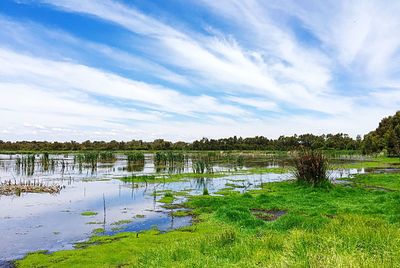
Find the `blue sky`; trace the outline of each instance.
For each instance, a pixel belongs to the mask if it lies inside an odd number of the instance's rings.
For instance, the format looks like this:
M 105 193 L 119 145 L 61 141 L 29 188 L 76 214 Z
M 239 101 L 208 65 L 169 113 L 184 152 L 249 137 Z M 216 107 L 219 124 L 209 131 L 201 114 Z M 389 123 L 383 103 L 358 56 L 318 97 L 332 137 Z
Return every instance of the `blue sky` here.
M 394 113 L 400 105 L 400 1 L 325 1 L 201 0 L 135 1 L 97 0 L 1 0 L 0 5 L 0 140 L 125 140 L 136 139 L 151 140 L 158 138 L 189 141 L 205 137 L 250 136 L 261 135 L 273 138 L 283 135 L 310 133 L 318 134 L 343 132 L 351 135 L 364 134 L 376 127 L 381 118 Z

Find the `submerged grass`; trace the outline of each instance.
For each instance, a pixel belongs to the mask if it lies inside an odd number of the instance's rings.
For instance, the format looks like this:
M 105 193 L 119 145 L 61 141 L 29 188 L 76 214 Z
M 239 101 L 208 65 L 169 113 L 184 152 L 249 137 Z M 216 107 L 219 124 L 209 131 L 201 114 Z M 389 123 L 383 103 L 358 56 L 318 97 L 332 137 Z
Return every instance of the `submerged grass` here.
M 172 192 L 165 192 L 164 196 L 160 199 L 159 198 L 158 202 L 166 204 L 172 204 L 175 199 L 175 198 Z
M 155 230 L 139 233 L 126 233 L 113 236 L 94 236 L 82 249 L 56 252 L 51 254 L 36 253 L 28 255 L 25 259 L 16 262 L 18 267 L 233 267 L 400 267 L 400 193 L 397 186 L 392 186 L 396 177 L 377 175 L 371 178 L 360 177 L 366 184 L 381 181 L 390 186 L 394 190 L 387 192 L 358 186 L 352 187 L 337 185 L 332 188 L 318 188 L 304 187 L 292 182 L 285 182 L 264 184 L 262 189 L 243 194 L 227 192 L 225 196 L 215 196 L 205 195 L 191 197 L 186 205 L 197 216 L 195 225 L 162 234 Z M 254 213 L 262 211 L 272 212 L 285 211 L 278 217 L 266 220 Z
M 97 212 L 89 211 L 84 211 L 86 212 L 82 212 L 81 215 L 84 216 L 94 216 L 98 214 Z
M 377 189 L 382 189 L 400 191 L 400 173 L 388 173 L 384 174 L 363 174 L 357 175 L 352 178 L 346 179 L 351 181 L 357 184 L 358 185 L 366 187 L 374 187 Z
M 385 168 L 397 166 L 400 167 L 400 158 L 387 157 L 383 157 L 381 156 L 379 157 L 375 157 L 371 158 L 366 161 L 356 161 L 352 162 L 350 161 L 346 163 L 338 164 L 340 163 L 333 164 L 332 167 L 334 169 L 351 169 L 372 168 Z

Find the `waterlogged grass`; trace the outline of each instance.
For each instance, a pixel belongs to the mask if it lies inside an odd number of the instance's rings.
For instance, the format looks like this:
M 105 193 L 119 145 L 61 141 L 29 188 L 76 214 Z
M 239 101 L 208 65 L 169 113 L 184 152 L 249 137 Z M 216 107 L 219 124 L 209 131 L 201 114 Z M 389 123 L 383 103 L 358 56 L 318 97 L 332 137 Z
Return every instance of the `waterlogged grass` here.
M 372 168 L 386 168 L 396 166 L 400 165 L 400 158 L 384 157 L 376 157 L 366 161 L 360 161 L 352 162 L 341 164 L 333 164 L 332 167 L 334 169 L 351 169 Z
M 114 222 L 110 225 L 121 225 L 128 224 L 132 222 L 132 220 L 119 220 L 121 221 Z
M 223 188 L 216 192 L 214 193 L 217 195 L 228 195 L 232 194 L 239 193 L 239 191 L 229 187 L 225 188 Z
M 158 202 L 166 204 L 172 204 L 175 199 L 174 195 L 170 192 L 166 192 L 162 198 L 158 200 Z
M 91 221 L 92 222 L 88 222 L 85 224 L 92 225 L 103 224 L 103 222 L 99 222 Z
M 253 168 L 245 170 L 238 172 L 239 174 L 243 173 L 244 174 L 256 174 L 271 173 L 282 174 L 291 172 L 294 169 L 291 167 L 268 167 L 266 168 Z
M 400 193 L 394 174 L 369 176 L 356 178 L 367 184 L 379 181 L 382 185 L 389 187 L 394 191 L 379 191 L 375 189 L 356 186 L 352 187 L 337 185 L 332 188 L 312 188 L 300 186 L 293 182 L 285 182 L 264 184 L 262 189 L 243 194 L 227 193 L 223 196 L 193 196 L 186 205 L 197 215 L 195 225 L 162 234 L 155 230 L 139 233 L 125 233 L 112 236 L 95 236 L 80 249 L 67 251 L 61 251 L 50 254 L 36 253 L 28 255 L 25 259 L 16 262 L 18 267 L 198 267 L 370 267 L 400 267 Z M 273 220 L 257 218 L 253 211 L 283 211 L 286 212 Z
M 367 174 L 357 175 L 353 178 L 350 178 L 351 181 L 358 185 L 368 187 L 376 187 L 374 188 L 385 190 L 385 189 L 389 190 L 393 190 L 400 191 L 400 173 L 388 173 L 384 174 Z
M 82 212 L 81 215 L 84 216 L 94 216 L 98 214 L 97 212 L 89 211 L 84 211 L 86 212 Z
M 170 213 L 171 216 L 176 217 L 184 217 L 193 215 L 193 213 L 191 211 L 187 210 L 177 210 L 179 211 L 174 211 Z
M 161 183 L 174 182 L 198 178 L 219 178 L 228 176 L 233 175 L 258 174 L 269 173 L 274 173 L 281 174 L 289 172 L 292 169 L 288 168 L 255 168 L 251 169 L 238 171 L 229 171 L 210 173 L 182 173 L 174 174 L 152 175 L 144 175 L 128 176 L 120 178 L 119 179 L 124 182 L 131 183 Z
M 92 233 L 95 234 L 100 234 L 105 232 L 106 231 L 102 228 L 97 228 L 93 230 Z

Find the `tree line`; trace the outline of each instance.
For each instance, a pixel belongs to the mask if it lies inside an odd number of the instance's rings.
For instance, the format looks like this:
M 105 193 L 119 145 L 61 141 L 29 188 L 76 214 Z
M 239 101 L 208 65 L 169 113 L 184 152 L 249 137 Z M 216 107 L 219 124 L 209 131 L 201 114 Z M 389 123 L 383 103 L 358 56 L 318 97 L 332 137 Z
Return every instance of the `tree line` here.
M 245 138 L 233 136 L 228 138 L 214 139 L 203 138 L 190 143 L 181 141 L 176 142 L 172 142 L 161 139 L 157 139 L 150 142 L 140 140 L 124 141 L 117 141 L 113 140 L 109 142 L 101 141 L 85 141 L 80 143 L 75 141 L 63 142 L 31 141 L 26 141 L 8 142 L 0 141 L 0 151 L 70 151 L 93 150 L 279 150 L 283 151 L 292 150 L 302 147 L 317 149 L 357 150 L 361 148 L 361 137 L 354 139 L 345 134 L 338 134 L 318 135 L 309 134 L 289 136 L 282 136 L 277 139 L 269 139 L 263 136 Z
M 272 150 L 287 151 L 302 148 L 329 150 L 359 150 L 366 154 L 378 153 L 382 152 L 389 156 L 400 156 L 400 110 L 395 115 L 384 118 L 379 124 L 378 128 L 364 136 L 364 139 L 359 135 L 354 139 L 348 135 L 343 133 L 322 135 L 304 134 L 303 135 L 281 136 L 276 139 L 269 139 L 263 136 L 249 137 L 245 138 L 233 136 L 228 138 L 214 139 L 203 138 L 190 143 L 181 141 L 175 142 L 167 141 L 163 139 L 157 139 L 151 142 L 139 140 L 126 141 L 119 141 L 113 140 L 109 142 L 101 141 L 85 141 L 80 143 L 75 141 L 63 142 L 31 141 L 21 141 L 13 142 L 0 140 L 0 151 L 70 151 L 93 150 L 163 150 Z

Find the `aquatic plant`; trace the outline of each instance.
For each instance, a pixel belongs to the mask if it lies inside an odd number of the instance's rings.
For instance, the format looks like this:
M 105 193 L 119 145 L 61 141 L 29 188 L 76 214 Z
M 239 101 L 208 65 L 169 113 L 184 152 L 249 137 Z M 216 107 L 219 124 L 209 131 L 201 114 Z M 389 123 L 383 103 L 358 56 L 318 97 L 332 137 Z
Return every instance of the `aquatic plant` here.
M 243 155 L 239 155 L 236 160 L 236 165 L 239 167 L 243 167 L 244 163 L 244 157 Z
M 172 192 L 168 191 L 167 193 L 166 191 L 164 195 L 161 199 L 157 200 L 161 203 L 170 204 L 175 200 L 174 194 L 173 196 Z
M 0 195 L 10 195 L 14 194 L 18 196 L 20 196 L 22 192 L 23 193 L 53 193 L 52 194 L 60 192 L 64 187 L 64 186 L 53 184 L 55 185 L 46 185 L 43 183 L 37 180 L 30 181 L 22 181 L 18 182 L 9 180 L 0 183 Z
M 83 216 L 94 216 L 98 214 L 97 212 L 89 211 L 85 211 L 80 214 Z
M 206 158 L 202 158 L 204 159 L 193 159 L 192 162 L 192 169 L 194 173 L 200 174 L 209 173 L 213 173 L 212 163 L 211 163 L 210 159 Z
M 161 165 L 168 166 L 166 165 L 172 166 L 184 164 L 185 160 L 185 156 L 183 153 L 177 152 L 179 153 L 172 152 L 168 151 L 170 152 L 156 152 L 154 159 L 155 165 Z
M 99 158 L 99 153 L 97 152 L 85 152 L 84 155 L 84 161 L 85 163 L 90 165 L 92 168 L 96 168 L 97 167 L 97 163 Z
M 100 154 L 99 152 L 91 151 L 89 152 L 80 153 L 75 155 L 74 156 L 74 162 L 75 166 L 77 163 L 80 171 L 82 169 L 82 165 L 85 164 L 89 166 L 93 170 L 97 169 L 97 162 L 98 164 L 100 158 Z M 111 156 L 108 153 L 103 155 L 104 158 L 102 159 L 106 159 Z
M 17 172 L 21 172 L 21 171 L 29 176 L 32 176 L 34 172 L 35 166 L 35 155 L 31 154 L 33 155 L 29 155 L 18 157 L 17 158 L 15 163 Z
M 114 162 L 116 161 L 116 157 L 114 153 L 110 151 L 101 151 L 99 154 L 98 158 L 100 162 Z
M 126 154 L 127 158 L 127 161 L 130 162 L 144 162 L 145 158 L 145 157 L 144 153 L 140 152 L 133 152 Z
M 44 152 L 41 157 L 40 160 L 40 162 L 44 171 L 47 171 L 49 169 L 50 161 L 49 154 L 48 152 Z
M 207 188 L 205 186 L 203 190 L 203 195 L 209 195 L 209 192 Z

